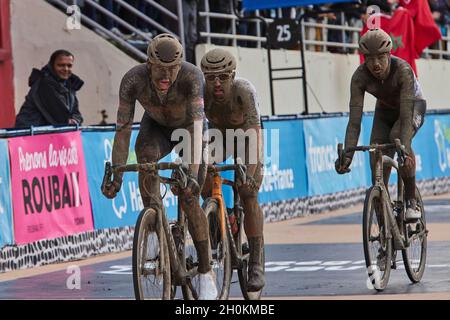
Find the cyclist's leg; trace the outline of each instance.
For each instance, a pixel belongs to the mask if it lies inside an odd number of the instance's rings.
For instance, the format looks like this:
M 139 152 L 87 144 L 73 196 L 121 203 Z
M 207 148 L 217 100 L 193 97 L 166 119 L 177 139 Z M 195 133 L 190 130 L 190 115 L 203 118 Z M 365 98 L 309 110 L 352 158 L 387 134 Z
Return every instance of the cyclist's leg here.
M 403 124 L 403 129 L 399 119 L 395 124 L 390 134 L 390 140 L 393 141 L 401 136 L 401 129 L 406 130 L 406 141 L 401 141 L 402 144 L 405 145 L 406 149 L 409 154 L 408 160 L 405 165 L 404 165 L 399 168 L 399 172 L 403 180 L 405 187 L 405 200 L 407 204 L 407 208 L 414 211 L 416 206 L 416 193 L 415 195 L 416 187 L 415 180 L 416 166 L 415 155 L 412 146 L 412 139 L 423 124 L 423 119 L 426 108 L 425 100 L 417 100 L 414 104 L 414 109 L 413 118 L 410 123 Z M 411 210 L 407 210 L 407 217 L 413 218 L 413 213 Z M 418 211 L 416 215 L 420 215 Z
M 398 114 L 395 110 L 389 109 L 377 100 L 375 111 L 372 130 L 370 140 L 370 144 L 380 144 L 389 143 L 390 133 L 395 122 L 398 116 Z M 388 186 L 389 180 L 391 169 L 392 168 L 384 166 L 383 171 L 384 175 L 383 180 L 387 190 Z M 370 153 L 370 161 L 372 176 L 372 183 L 375 183 L 375 169 L 374 171 L 375 163 L 375 155 L 372 153 Z M 395 152 L 394 150 L 388 150 L 383 153 L 390 157 L 393 157 Z
M 180 190 L 179 198 L 180 204 L 188 219 L 188 223 L 189 231 L 193 239 L 193 241 L 197 251 L 199 261 L 198 272 L 202 274 L 208 273 L 211 269 L 210 261 L 209 238 L 208 221 L 200 205 L 200 192 L 196 193 L 188 192 L 184 190 Z M 197 181 L 201 191 L 205 181 L 207 171 L 207 167 L 203 157 L 199 168 Z M 202 152 L 203 153 L 207 147 L 207 141 L 203 141 L 202 146 L 203 147 Z M 207 129 L 205 125 L 203 130 Z
M 258 201 L 258 192 L 262 183 L 263 173 L 263 164 L 259 163 L 253 177 L 255 184 L 254 188 L 243 187 L 239 189 L 239 193 L 244 209 L 245 214 L 244 227 L 248 240 L 250 252 L 247 289 L 249 292 L 261 290 L 265 286 L 264 273 L 264 257 L 263 253 L 264 241 L 263 231 L 264 219 L 263 213 Z
M 164 133 L 162 128 L 145 113 L 141 122 L 140 130 L 136 142 L 135 149 L 138 163 L 154 162 L 158 161 L 171 152 L 172 147 L 170 142 Z M 161 207 L 160 185 L 158 177 L 148 173 L 140 172 L 139 175 L 139 186 L 144 206 L 144 207 L 155 206 Z

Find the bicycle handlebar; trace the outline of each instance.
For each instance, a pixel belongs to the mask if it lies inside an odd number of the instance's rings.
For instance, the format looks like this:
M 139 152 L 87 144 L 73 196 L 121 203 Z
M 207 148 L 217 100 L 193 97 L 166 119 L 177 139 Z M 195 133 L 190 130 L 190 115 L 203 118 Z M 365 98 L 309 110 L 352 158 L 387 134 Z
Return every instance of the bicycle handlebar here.
M 215 165 L 209 165 L 208 168 L 208 172 L 216 173 L 226 171 L 230 171 L 234 170 L 235 172 L 235 181 L 239 182 L 239 184 L 245 184 L 247 180 L 247 176 L 246 171 L 247 173 L 247 167 L 243 164 L 234 164 L 230 165 L 223 165 L 219 166 Z
M 175 170 L 178 174 L 179 178 L 173 179 L 164 178 L 163 181 L 172 184 L 178 184 L 182 187 L 185 187 L 187 184 L 187 178 L 189 169 L 187 164 L 185 163 L 163 162 L 159 163 L 143 163 L 122 165 L 112 166 L 110 162 L 105 162 L 105 171 L 103 180 L 102 185 L 102 189 L 106 186 L 111 184 L 111 179 L 112 175 L 125 172 L 156 172 L 159 170 Z
M 399 139 L 395 139 L 395 143 L 379 144 L 375 144 L 367 146 L 357 146 L 344 149 L 342 143 L 338 143 L 338 155 L 341 159 L 343 155 L 356 151 L 366 151 L 373 152 L 377 150 L 383 151 L 384 150 L 394 149 L 395 148 L 399 153 L 403 153 L 407 155 L 408 155 L 405 146 L 401 144 L 401 143 Z
M 132 164 L 113 166 L 111 168 L 113 173 L 129 172 L 133 171 L 140 172 L 149 172 L 161 170 L 176 170 L 182 167 L 185 169 L 187 164 L 178 163 L 166 162 L 160 163 L 144 163 Z

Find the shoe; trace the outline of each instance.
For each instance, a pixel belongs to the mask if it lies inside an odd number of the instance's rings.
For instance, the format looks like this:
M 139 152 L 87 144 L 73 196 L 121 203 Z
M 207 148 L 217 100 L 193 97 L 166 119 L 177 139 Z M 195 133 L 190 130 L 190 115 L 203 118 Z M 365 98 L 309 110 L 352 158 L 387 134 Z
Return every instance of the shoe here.
M 411 200 L 407 201 L 407 203 L 405 217 L 406 220 L 416 220 L 421 218 L 421 211 L 417 208 L 417 204 L 415 199 L 413 200 Z
M 263 237 L 252 237 L 248 239 L 250 255 L 248 271 L 247 292 L 255 292 L 259 291 L 263 288 L 265 284 L 263 264 L 264 264 L 263 257 L 263 252 L 264 242 Z
M 217 289 L 216 286 L 216 278 L 215 274 L 213 270 L 211 270 L 208 272 L 203 274 L 199 273 L 199 282 L 200 286 L 198 299 L 201 300 L 216 300 L 218 295 Z
M 264 287 L 265 283 L 264 276 L 264 272 L 262 267 L 261 264 L 258 264 L 254 263 L 249 266 L 248 270 L 248 274 L 247 291 L 250 292 L 255 292 L 259 291 Z

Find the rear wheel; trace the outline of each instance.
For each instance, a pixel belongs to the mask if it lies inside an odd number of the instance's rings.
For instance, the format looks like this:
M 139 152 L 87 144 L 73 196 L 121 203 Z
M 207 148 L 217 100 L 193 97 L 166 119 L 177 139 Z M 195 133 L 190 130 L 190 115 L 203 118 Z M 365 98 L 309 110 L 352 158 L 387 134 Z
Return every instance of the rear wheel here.
M 421 218 L 413 223 L 406 222 L 406 235 L 409 240 L 409 246 L 401 251 L 402 253 L 405 269 L 410 280 L 414 283 L 416 283 L 420 281 L 425 270 L 427 249 L 427 236 L 425 214 L 423 203 L 419 190 L 416 187 L 417 206 L 421 212 Z
M 153 209 L 149 208 L 143 210 L 139 216 L 136 224 L 133 242 L 132 259 L 133 283 L 136 300 L 155 299 L 162 299 L 167 300 L 171 298 L 171 276 L 169 254 L 163 230 L 158 225 L 157 212 Z
M 392 249 L 392 241 L 386 238 L 387 232 L 387 223 L 385 222 L 382 208 L 381 189 L 378 187 L 372 187 L 367 190 L 364 206 L 363 217 L 363 241 L 365 260 L 369 278 L 368 287 L 370 283 L 376 290 L 380 291 L 386 288 L 389 278 L 391 269 Z
M 242 268 L 238 268 L 238 275 L 241 291 L 245 300 L 260 300 L 262 292 L 262 289 L 258 291 L 252 292 L 247 291 L 248 274 L 249 260 L 250 253 L 249 252 L 249 246 L 247 238 L 244 229 L 244 222 L 242 218 L 241 219 L 239 229 L 240 232 L 234 237 L 239 253 L 242 257 Z M 263 272 L 265 269 L 265 254 L 264 245 L 263 243 L 262 252 L 262 259 L 261 263 L 263 267 Z

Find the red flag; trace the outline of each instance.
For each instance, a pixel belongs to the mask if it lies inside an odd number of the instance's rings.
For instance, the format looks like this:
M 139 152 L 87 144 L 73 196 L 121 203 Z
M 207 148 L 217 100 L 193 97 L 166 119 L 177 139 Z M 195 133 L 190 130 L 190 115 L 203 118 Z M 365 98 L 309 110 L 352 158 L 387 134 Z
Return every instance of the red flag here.
M 412 16 L 414 21 L 415 35 L 415 45 L 416 57 L 419 58 L 423 50 L 443 37 L 432 16 L 432 14 L 427 0 L 400 0 L 400 5 L 407 9 Z
M 393 43 L 393 47 L 391 53 L 396 56 L 408 62 L 412 68 L 415 74 L 417 75 L 417 71 L 415 61 L 417 57 L 415 47 L 416 42 L 415 31 L 413 20 L 411 16 L 405 8 L 399 7 L 394 13 L 387 29 L 386 30 L 391 37 Z

